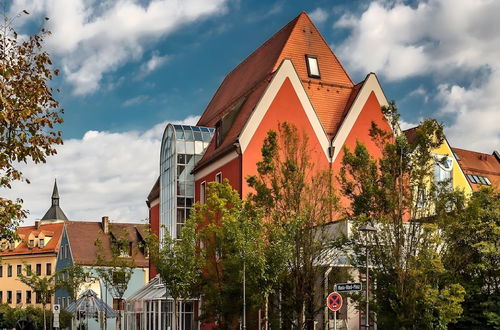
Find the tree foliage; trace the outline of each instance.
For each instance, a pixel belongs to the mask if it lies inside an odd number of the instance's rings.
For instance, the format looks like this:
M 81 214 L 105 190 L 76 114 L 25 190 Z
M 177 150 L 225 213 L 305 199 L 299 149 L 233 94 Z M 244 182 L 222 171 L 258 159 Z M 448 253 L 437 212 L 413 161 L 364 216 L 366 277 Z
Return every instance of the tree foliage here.
M 28 306 L 21 308 L 13 308 L 6 304 L 0 304 L 0 329 L 12 329 L 16 327 L 19 320 L 24 319 L 29 319 L 34 321 L 35 325 L 35 329 L 44 329 L 43 325 L 44 319 L 44 312 L 41 308 L 39 308 L 32 306 Z M 71 322 L 72 314 L 64 310 L 60 310 L 59 320 L 60 318 L 60 327 L 63 328 L 69 327 Z M 48 319 L 53 319 L 53 315 L 52 311 L 45 311 L 47 313 Z
M 67 291 L 72 301 L 76 301 L 78 297 L 78 294 L 88 278 L 91 276 L 90 272 L 86 270 L 83 266 L 76 264 L 67 267 L 63 269 L 56 274 L 57 288 L 61 288 Z
M 375 160 L 364 145 L 358 142 L 352 152 L 346 147 L 339 176 L 342 194 L 348 198 L 350 204 L 345 210 L 345 216 L 353 222 L 354 233 L 349 241 L 353 250 L 352 262 L 362 274 L 365 268 L 365 245 L 369 245 L 373 279 L 377 284 L 372 289 L 377 302 L 372 308 L 377 314 L 377 324 L 385 329 L 433 329 L 446 328 L 447 324 L 456 322 L 462 311 L 461 303 L 464 296 L 464 289 L 457 281 L 449 277 L 443 264 L 442 251 L 444 243 L 440 230 L 447 212 L 457 206 L 456 202 L 463 199 L 460 193 L 450 191 L 448 182 L 433 182 L 433 168 L 437 160 L 433 158 L 432 151 L 441 145 L 443 139 L 442 126 L 432 120 L 425 120 L 415 131 L 412 141 L 408 141 L 404 134 L 393 135 L 372 124 L 370 135 L 381 150 L 382 158 Z M 388 108 L 383 108 L 385 115 L 390 118 L 394 133 L 398 131 L 397 122 L 398 116 L 395 104 L 391 103 Z M 355 229 L 367 223 L 372 223 L 378 230 L 368 241 Z
M 174 310 L 175 320 L 174 329 L 178 329 L 179 325 L 177 321 L 179 318 L 179 299 L 189 299 L 194 297 L 198 297 L 198 291 L 200 283 L 203 261 L 198 251 L 195 224 L 193 221 L 187 221 L 185 225 L 183 226 L 179 240 L 172 238 L 168 230 L 164 228 L 165 233 L 161 242 L 155 233 L 150 233 L 146 238 L 149 254 L 149 259 L 156 269 L 162 281 L 166 288 L 168 296 L 174 298 Z
M 21 15 L 9 19 L 4 12 L 0 15 L 0 162 L 0 188 L 10 188 L 13 181 L 26 179 L 18 168 L 19 163 L 23 162 L 44 163 L 47 157 L 56 153 L 55 145 L 62 144 L 61 132 L 54 128 L 63 121 L 60 115 L 63 111 L 58 109 L 59 104 L 53 97 L 53 91 L 49 84 L 53 77 L 57 75 L 58 71 L 51 68 L 52 63 L 49 54 L 43 49 L 43 41 L 51 33 L 43 28 L 39 33 L 21 38 L 13 27 L 13 21 Z M 13 201 L 0 197 L 0 239 L 13 239 L 19 220 L 25 217 L 26 213 L 21 206 L 22 200 Z
M 462 305 L 464 312 L 458 323 L 451 328 L 462 329 L 500 328 L 500 193 L 496 190 L 489 188 L 484 188 L 473 193 L 465 209 L 449 214 L 450 220 L 445 230 L 445 239 L 447 247 L 444 260 L 451 277 L 458 280 L 466 291 L 465 301 Z
M 287 327 L 313 329 L 316 316 L 323 310 L 324 293 L 315 285 L 323 270 L 317 263 L 322 259 L 324 252 L 331 244 L 331 239 L 326 230 L 326 224 L 331 221 L 338 202 L 333 192 L 331 171 L 315 168 L 311 160 L 311 152 L 306 133 L 300 134 L 296 127 L 287 123 L 281 123 L 277 132 L 269 131 L 262 148 L 262 160 L 257 164 L 258 174 L 247 179 L 248 183 L 256 191 L 248 197 L 255 207 L 261 211 L 269 228 L 268 233 L 269 250 L 268 255 L 268 270 L 272 279 L 272 288 L 277 295 L 281 293 L 281 299 L 275 309 L 280 311 L 283 326 Z
M 230 185 L 226 179 L 223 184 L 213 182 L 208 184 L 205 203 L 196 205 L 191 219 L 198 227 L 197 236 L 202 248 L 199 253 L 203 256 L 204 264 L 200 289 L 203 301 L 202 307 L 204 320 L 215 320 L 220 329 L 234 329 L 242 317 L 243 309 L 243 276 L 245 276 L 246 304 L 246 312 L 255 311 L 262 306 L 266 287 L 267 276 L 266 269 L 266 251 L 267 245 L 264 225 L 258 215 L 248 204 L 241 200 L 237 192 Z

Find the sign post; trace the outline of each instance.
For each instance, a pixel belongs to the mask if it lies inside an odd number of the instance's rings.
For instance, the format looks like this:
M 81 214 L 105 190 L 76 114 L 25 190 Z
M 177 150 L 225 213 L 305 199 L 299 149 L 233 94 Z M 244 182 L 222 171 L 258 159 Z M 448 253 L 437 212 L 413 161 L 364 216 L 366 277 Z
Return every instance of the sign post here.
M 60 327 L 59 321 L 60 309 L 60 305 L 58 304 L 54 304 L 52 308 L 53 314 L 53 327 L 57 329 Z
M 328 295 L 327 300 L 327 306 L 330 310 L 334 312 L 334 330 L 337 330 L 337 321 L 336 319 L 337 315 L 337 311 L 342 307 L 343 301 L 342 296 L 337 292 L 333 292 Z

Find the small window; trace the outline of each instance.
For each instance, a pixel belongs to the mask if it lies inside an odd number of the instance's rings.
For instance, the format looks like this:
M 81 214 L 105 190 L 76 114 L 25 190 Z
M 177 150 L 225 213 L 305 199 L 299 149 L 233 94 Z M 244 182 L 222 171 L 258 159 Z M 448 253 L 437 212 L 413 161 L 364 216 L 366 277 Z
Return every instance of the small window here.
M 16 290 L 16 304 L 21 304 L 22 302 L 22 293 L 19 289 L 17 292 Z
M 320 78 L 320 74 L 318 62 L 318 58 L 316 56 L 306 55 L 306 60 L 308 73 L 309 77 L 314 78 Z
M 206 189 L 206 183 L 204 180 L 200 185 L 200 201 L 201 203 L 205 203 Z
M 36 274 L 37 276 L 41 276 L 41 264 L 36 264 Z
M 32 240 L 29 240 L 29 245 L 28 243 L 29 248 L 33 248 L 35 243 L 34 244 L 34 239 L 30 239 Z
M 3 302 L 3 291 L 0 291 L 0 304 L 4 303 Z
M 44 248 L 45 244 L 44 239 L 39 239 L 39 246 L 40 248 Z
M 220 172 L 218 173 L 217 173 L 215 177 L 215 181 L 218 183 L 222 183 L 222 173 Z
M 17 265 L 17 274 L 18 276 L 22 274 L 22 265 Z
M 41 304 L 42 303 L 41 294 L 40 292 L 35 292 L 36 298 L 36 302 L 37 304 Z
M 7 291 L 7 303 L 10 304 L 12 303 L 12 291 Z
M 473 176 L 473 177 L 476 182 L 474 182 L 479 184 L 481 182 L 478 176 L 474 175 Z
M 475 180 L 473 175 L 467 174 L 468 179 L 473 183 L 477 183 L 476 180 Z
M 222 132 L 221 134 L 222 121 L 219 120 L 216 124 L 215 129 L 215 136 L 216 148 L 220 146 L 222 142 Z
M 26 274 L 27 276 L 31 276 L 32 274 L 32 268 L 30 264 L 29 263 L 26 267 Z
M 483 176 L 479 176 L 480 182 L 482 184 L 486 184 L 486 181 L 485 181 Z
M 50 276 L 52 272 L 52 265 L 51 263 L 47 263 L 46 266 L 46 275 L 49 275 Z
M 3 277 L 3 267 L 4 266 L 0 265 L 0 277 Z
M 12 277 L 12 265 L 8 265 L 7 272 L 7 277 Z
M 483 177 L 487 185 L 491 185 L 491 182 L 487 177 Z
M 31 304 L 32 294 L 33 293 L 29 290 L 27 290 L 26 293 L 26 302 L 27 304 Z

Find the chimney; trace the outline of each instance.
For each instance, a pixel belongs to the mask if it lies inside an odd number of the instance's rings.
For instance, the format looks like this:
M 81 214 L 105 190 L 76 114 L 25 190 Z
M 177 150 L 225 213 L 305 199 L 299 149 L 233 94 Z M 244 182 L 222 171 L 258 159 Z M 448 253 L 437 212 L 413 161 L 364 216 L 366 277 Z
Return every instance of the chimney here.
M 36 220 L 35 223 L 35 228 L 38 229 L 39 229 L 40 225 L 40 220 Z
M 103 216 L 102 219 L 102 229 L 105 234 L 108 234 L 109 232 L 109 217 L 107 216 Z

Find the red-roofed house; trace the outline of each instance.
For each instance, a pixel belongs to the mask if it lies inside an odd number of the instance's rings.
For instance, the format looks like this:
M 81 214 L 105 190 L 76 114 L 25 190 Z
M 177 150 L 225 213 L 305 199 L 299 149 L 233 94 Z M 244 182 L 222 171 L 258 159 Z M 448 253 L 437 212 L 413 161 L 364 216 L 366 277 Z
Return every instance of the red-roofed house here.
M 481 186 L 493 186 L 500 189 L 500 155 L 496 150 L 492 155 L 458 148 L 452 148 L 453 151 L 457 160 L 472 188 L 475 191 L 479 190 Z

